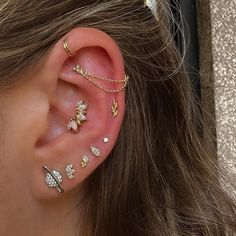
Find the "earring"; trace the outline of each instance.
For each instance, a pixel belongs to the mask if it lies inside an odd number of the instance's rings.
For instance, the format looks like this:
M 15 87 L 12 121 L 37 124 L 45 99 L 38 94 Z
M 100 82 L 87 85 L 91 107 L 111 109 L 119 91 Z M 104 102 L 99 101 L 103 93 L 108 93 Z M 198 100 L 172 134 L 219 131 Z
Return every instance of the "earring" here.
M 104 137 L 103 140 L 104 143 L 108 143 L 109 142 L 109 138 L 108 137 Z
M 77 132 L 79 127 L 80 126 L 87 120 L 86 114 L 86 110 L 88 106 L 83 100 L 79 101 L 78 101 L 76 105 L 76 115 L 71 119 L 69 121 L 67 125 L 68 130 L 75 130 L 73 131 Z
M 127 85 L 129 78 L 129 76 L 127 75 L 125 75 L 125 78 L 121 80 L 111 79 L 102 77 L 98 77 L 92 74 L 87 72 L 78 64 L 79 65 L 77 65 L 73 67 L 73 72 L 74 70 L 77 74 L 81 74 L 80 75 L 91 83 L 98 88 L 106 92 L 111 93 L 117 93 L 123 90 Z M 103 87 L 96 82 L 96 80 L 109 82 L 118 83 L 122 83 L 123 85 L 118 89 L 107 89 Z
M 72 53 L 69 47 L 67 42 L 67 38 L 66 37 L 63 41 L 63 47 L 66 52 L 69 56 L 74 56 L 75 54 L 76 53 Z
M 112 115 L 112 117 L 117 117 L 118 115 L 118 104 L 114 98 L 113 100 L 111 109 Z
M 73 168 L 73 164 L 69 164 L 71 165 L 67 165 L 65 169 L 66 175 L 69 179 L 73 179 L 74 177 L 75 169 Z
M 99 157 L 101 154 L 100 149 L 96 147 L 90 147 L 91 151 L 92 152 L 94 156 Z
M 45 177 L 45 181 L 47 185 L 51 188 L 55 188 L 59 191 L 57 192 L 63 193 L 64 191 L 64 190 L 61 184 L 62 182 L 62 176 L 59 171 L 55 170 L 52 170 L 52 171 L 46 166 L 44 166 L 42 167 L 44 172 L 46 176 Z
M 89 157 L 85 155 L 84 155 L 81 160 L 81 166 L 82 168 L 86 167 L 89 161 Z

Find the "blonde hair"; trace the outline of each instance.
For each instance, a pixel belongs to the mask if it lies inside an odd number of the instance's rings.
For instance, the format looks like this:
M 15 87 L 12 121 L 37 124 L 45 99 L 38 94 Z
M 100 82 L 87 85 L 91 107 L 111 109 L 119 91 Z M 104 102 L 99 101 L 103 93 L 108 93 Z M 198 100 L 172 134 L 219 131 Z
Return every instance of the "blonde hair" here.
M 234 202 L 227 194 L 219 183 L 221 173 L 218 167 L 216 156 L 204 139 L 202 134 L 206 129 L 200 114 L 198 105 L 194 98 L 190 82 L 187 76 L 169 30 L 169 13 L 167 1 L 159 0 L 157 4 L 157 12 L 155 17 L 148 8 L 143 6 L 143 0 L 85 0 L 81 1 L 73 0 L 3 0 L 0 7 L 0 87 L 4 89 L 19 82 L 20 75 L 36 65 L 46 55 L 48 51 L 62 36 L 75 27 L 81 26 L 94 27 L 104 31 L 116 40 L 124 56 L 127 72 L 130 76 L 130 82 L 127 88 L 126 113 L 123 125 L 118 139 L 113 151 L 107 159 L 84 184 L 83 208 L 80 213 L 80 235 L 86 236 L 93 235 L 109 236 L 122 235 L 148 236 L 167 235 L 207 235 L 211 236 L 224 235 L 233 235 L 236 229 L 236 207 Z

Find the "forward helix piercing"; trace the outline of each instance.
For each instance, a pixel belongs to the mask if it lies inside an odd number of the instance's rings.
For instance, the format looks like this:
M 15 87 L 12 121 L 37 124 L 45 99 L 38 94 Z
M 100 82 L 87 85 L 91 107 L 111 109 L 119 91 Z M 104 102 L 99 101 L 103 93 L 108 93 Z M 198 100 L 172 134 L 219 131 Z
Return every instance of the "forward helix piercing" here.
M 79 127 L 80 126 L 87 120 L 86 114 L 86 110 L 88 106 L 84 101 L 85 100 L 81 100 L 76 103 L 76 112 L 75 116 L 71 119 L 69 121 L 67 125 L 68 130 L 75 130 L 73 131 L 77 132 Z
M 57 192 L 63 193 L 64 191 L 64 190 L 61 184 L 62 182 L 62 176 L 59 171 L 55 170 L 50 170 L 47 166 L 43 166 L 42 168 L 45 174 L 45 181 L 47 185 L 51 188 L 55 188 L 59 191 Z

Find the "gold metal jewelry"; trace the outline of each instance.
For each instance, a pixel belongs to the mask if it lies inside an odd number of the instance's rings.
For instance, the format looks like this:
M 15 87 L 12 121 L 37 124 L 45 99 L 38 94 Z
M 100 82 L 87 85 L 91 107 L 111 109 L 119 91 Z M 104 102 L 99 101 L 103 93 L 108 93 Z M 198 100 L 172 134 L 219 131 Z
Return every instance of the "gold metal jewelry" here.
M 81 160 L 81 164 L 80 162 L 82 168 L 86 167 L 89 161 L 89 157 L 86 155 L 84 155 Z
M 73 67 L 73 71 L 74 71 L 79 74 L 84 78 L 86 79 L 95 86 L 100 89 L 106 92 L 113 93 L 117 93 L 123 90 L 127 85 L 129 78 L 129 76 L 127 75 L 125 75 L 125 78 L 121 80 L 116 80 L 102 77 L 98 77 L 92 74 L 87 72 L 78 64 L 79 65 L 77 65 Z M 105 81 L 109 82 L 118 83 L 123 83 L 123 85 L 118 89 L 108 89 L 104 88 L 95 81 L 96 80 Z
M 75 54 L 76 53 L 72 53 L 69 47 L 67 42 L 67 38 L 66 37 L 63 41 L 63 46 L 66 52 L 69 56 L 74 56 Z
M 111 109 L 112 115 L 113 117 L 117 117 L 118 115 L 118 104 L 114 98 L 113 100 Z
M 71 119 L 69 121 L 67 125 L 68 130 L 74 130 L 76 133 L 78 130 L 80 125 L 81 126 L 87 119 L 86 114 L 86 110 L 88 106 L 84 101 L 85 100 L 80 100 L 82 101 L 78 101 L 76 105 L 76 112 L 75 116 Z

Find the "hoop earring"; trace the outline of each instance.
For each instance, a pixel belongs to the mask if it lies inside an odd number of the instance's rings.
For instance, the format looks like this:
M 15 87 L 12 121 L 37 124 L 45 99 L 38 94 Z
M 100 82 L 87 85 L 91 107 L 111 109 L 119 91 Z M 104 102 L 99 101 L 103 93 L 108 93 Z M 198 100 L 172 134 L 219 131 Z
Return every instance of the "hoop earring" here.
M 72 57 L 73 56 L 77 53 L 72 53 L 72 52 L 69 47 L 67 42 L 67 38 L 66 37 L 63 41 L 63 47 L 67 54 Z

